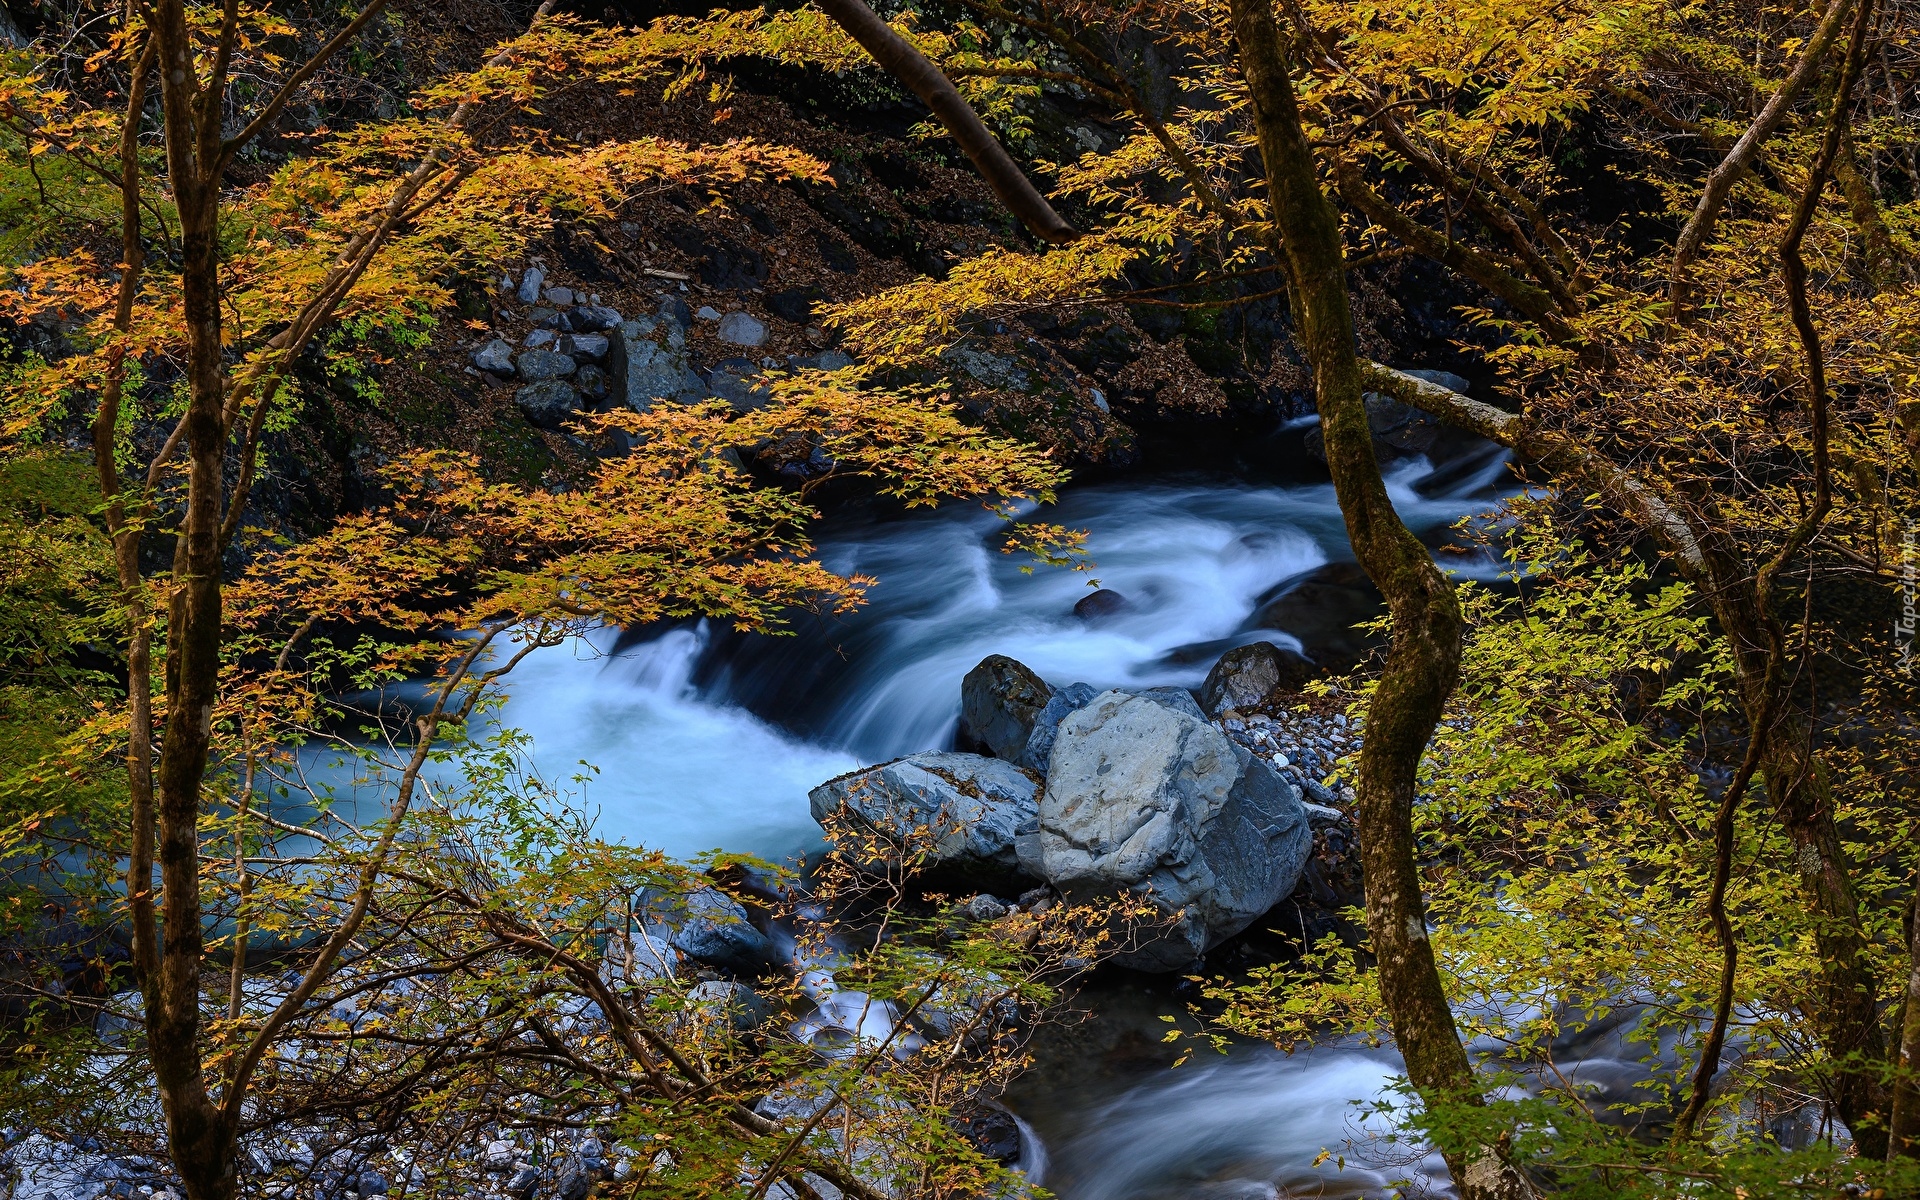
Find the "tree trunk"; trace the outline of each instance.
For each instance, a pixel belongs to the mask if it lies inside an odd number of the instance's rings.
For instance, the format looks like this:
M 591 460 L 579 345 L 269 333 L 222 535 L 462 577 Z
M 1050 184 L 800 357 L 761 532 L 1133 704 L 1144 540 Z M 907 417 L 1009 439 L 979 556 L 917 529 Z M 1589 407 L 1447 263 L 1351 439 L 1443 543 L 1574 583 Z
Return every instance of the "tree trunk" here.
M 217 75 L 203 92 L 182 0 L 161 0 L 150 20 L 158 51 L 169 180 L 179 216 L 183 304 L 188 344 L 189 409 L 185 419 L 189 497 L 175 548 L 165 679 L 167 706 L 157 780 L 157 850 L 162 892 L 162 935 L 144 981 L 149 1048 L 168 1125 L 169 1153 L 191 1200 L 231 1200 L 235 1192 L 234 1131 L 208 1093 L 200 1047 L 200 975 L 204 946 L 196 829 L 219 677 L 221 605 L 219 532 L 225 459 L 224 374 L 219 293 L 220 82 Z
M 1388 661 L 1368 711 L 1357 788 L 1368 928 L 1382 995 L 1411 1082 L 1429 1101 L 1478 1102 L 1475 1081 L 1444 992 L 1427 932 L 1411 823 L 1419 763 L 1459 671 L 1463 619 L 1453 590 L 1424 547 L 1401 522 L 1381 480 L 1362 394 L 1362 369 L 1355 343 L 1339 217 L 1321 188 L 1268 0 L 1232 0 L 1232 19 L 1268 179 L 1270 205 L 1290 276 L 1295 322 L 1310 362 L 1331 472 L 1355 555 L 1387 599 L 1393 624 Z M 1530 1196 L 1527 1181 L 1490 1147 L 1446 1152 L 1455 1181 L 1469 1200 Z
M 1851 134 L 1843 133 L 1841 151 L 1834 161 L 1834 177 L 1847 203 L 1852 221 L 1861 240 L 1860 254 L 1866 280 L 1873 293 L 1878 294 L 1892 289 L 1898 285 L 1900 277 L 1900 262 L 1888 228 L 1880 211 L 1875 191 L 1859 166 Z
M 1909 969 L 1903 1006 L 1889 1127 L 1888 1157 L 1920 1158 L 1920 899 L 1909 903 L 1907 918 Z
M 940 121 L 1006 207 L 1019 218 L 1035 236 L 1054 243 L 1072 242 L 1080 235 L 1041 196 L 945 75 L 861 0 L 820 0 L 820 7 L 874 58 L 877 64 L 915 93 Z

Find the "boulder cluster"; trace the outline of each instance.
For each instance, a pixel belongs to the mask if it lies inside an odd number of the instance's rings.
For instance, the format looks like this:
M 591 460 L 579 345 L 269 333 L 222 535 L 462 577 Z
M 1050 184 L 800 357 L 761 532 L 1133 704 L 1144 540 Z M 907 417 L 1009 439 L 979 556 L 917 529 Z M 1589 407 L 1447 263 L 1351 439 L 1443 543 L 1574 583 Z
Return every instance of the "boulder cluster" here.
M 1116 958 L 1119 965 L 1155 973 L 1187 970 L 1204 954 L 1243 931 L 1293 892 L 1317 847 L 1316 830 L 1342 821 L 1324 775 L 1334 759 L 1354 746 L 1343 716 L 1320 721 L 1271 715 L 1298 677 L 1274 646 L 1258 643 L 1229 652 L 1214 669 L 1199 699 L 1182 687 L 1101 690 L 1080 682 L 1056 687 L 1016 660 L 994 654 L 963 679 L 959 750 L 919 753 L 832 779 L 811 792 L 812 815 L 846 842 L 856 829 L 869 859 L 913 852 L 934 875 L 988 891 L 976 903 L 1041 887 L 1069 901 L 1128 895 L 1147 898 L 1167 920 Z
M 762 376 L 766 371 L 802 368 L 839 369 L 853 361 L 837 349 L 783 359 L 755 358 L 743 353 L 763 347 L 770 336 L 765 322 L 743 310 L 721 312 L 705 305 L 693 311 L 677 293 L 663 293 L 657 312 L 630 319 L 615 308 L 602 304 L 600 296 L 549 283 L 541 267 L 531 266 L 515 281 L 509 273 L 499 280 L 500 291 L 527 307 L 503 312 L 501 325 L 527 326 L 517 345 L 503 337 L 492 338 L 471 352 L 471 368 L 494 383 L 518 383 L 514 401 L 531 424 L 553 430 L 580 411 L 621 407 L 643 412 L 659 401 L 691 402 L 717 396 L 744 412 L 765 403 L 769 395 Z M 696 322 L 714 321 L 716 341 L 743 351 L 704 368 L 690 354 L 688 334 Z

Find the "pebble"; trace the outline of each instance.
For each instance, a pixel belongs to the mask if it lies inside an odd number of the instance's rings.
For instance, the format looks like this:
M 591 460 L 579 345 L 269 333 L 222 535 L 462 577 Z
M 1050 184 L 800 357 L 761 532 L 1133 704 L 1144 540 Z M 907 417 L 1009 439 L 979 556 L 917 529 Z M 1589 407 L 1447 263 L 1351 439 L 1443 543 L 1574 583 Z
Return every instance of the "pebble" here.
M 557 308 L 570 308 L 574 302 L 574 295 L 571 289 L 560 287 L 546 289 L 545 296 L 548 302 Z
M 1276 717 L 1262 713 L 1243 715 L 1231 712 L 1217 722 L 1232 740 L 1270 762 L 1286 780 L 1299 787 L 1308 800 L 1326 805 L 1352 801 L 1352 790 L 1327 782 L 1337 761 L 1359 751 L 1359 723 L 1337 714 L 1326 717 L 1285 711 Z
M 541 287 L 544 281 L 544 273 L 539 267 L 530 267 L 525 274 L 518 289 L 517 296 L 524 303 L 533 304 L 541 298 Z
M 721 319 L 721 314 L 710 306 L 703 305 L 695 311 L 694 316 L 702 321 L 717 321 Z

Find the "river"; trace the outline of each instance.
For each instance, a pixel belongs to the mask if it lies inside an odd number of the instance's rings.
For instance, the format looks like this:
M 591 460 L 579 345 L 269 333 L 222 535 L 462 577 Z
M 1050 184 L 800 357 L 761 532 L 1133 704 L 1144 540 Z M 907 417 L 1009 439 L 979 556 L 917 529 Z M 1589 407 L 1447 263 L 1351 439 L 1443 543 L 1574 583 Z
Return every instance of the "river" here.
M 535 762 L 552 778 L 589 762 L 599 770 L 583 792 L 603 834 L 685 856 L 717 847 L 784 860 L 819 845 L 805 796 L 813 785 L 860 764 L 951 744 L 964 672 L 990 652 L 1016 657 L 1056 684 L 1197 686 L 1219 652 L 1257 637 L 1297 646 L 1285 632 L 1247 628 L 1258 603 L 1282 583 L 1350 554 L 1331 486 L 1298 451 L 1298 422 L 1269 438 L 1274 466 L 1168 471 L 1070 488 L 1043 519 L 1088 530 L 1089 572 L 1035 567 L 996 550 L 1000 519 L 972 505 L 911 514 L 843 513 L 822 524 L 819 555 L 833 570 L 876 577 L 866 605 L 853 615 L 802 620 L 787 637 L 741 636 L 699 623 L 580 642 L 533 656 L 511 676 L 505 722 L 531 735 Z M 1100 1016 L 1069 1035 L 1042 1038 L 1036 1067 L 1007 1099 L 1032 1131 L 1029 1167 L 1066 1200 L 1171 1200 L 1174 1196 L 1383 1195 L 1410 1174 L 1444 1188 L 1444 1168 L 1370 1138 L 1355 1106 L 1378 1098 L 1398 1066 L 1390 1052 L 1336 1046 L 1290 1057 L 1255 1046 L 1172 1070 L 1159 1016 L 1183 1010 L 1163 982 L 1107 984 L 1094 1001 Z M 1472 447 L 1440 469 L 1416 457 L 1388 470 L 1389 490 L 1405 520 L 1433 544 L 1459 519 L 1491 510 L 1514 483 L 1502 456 Z M 1128 597 L 1129 610 L 1092 625 L 1072 611 L 1093 580 Z M 1495 565 L 1472 555 L 1446 555 L 1447 565 L 1486 577 Z

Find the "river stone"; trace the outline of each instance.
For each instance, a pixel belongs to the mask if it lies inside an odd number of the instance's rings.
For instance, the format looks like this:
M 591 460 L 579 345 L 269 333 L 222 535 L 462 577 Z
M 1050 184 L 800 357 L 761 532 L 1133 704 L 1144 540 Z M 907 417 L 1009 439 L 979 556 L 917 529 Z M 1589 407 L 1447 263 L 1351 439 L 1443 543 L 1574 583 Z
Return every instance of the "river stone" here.
M 721 340 L 744 347 L 757 348 L 766 342 L 768 334 L 767 326 L 745 311 L 731 311 L 721 318 L 717 332 Z
M 611 392 L 611 380 L 605 371 L 598 366 L 589 364 L 581 367 L 573 379 L 573 385 L 582 396 L 592 401 L 604 400 Z
M 610 986 L 627 987 L 643 986 L 676 977 L 680 964 L 680 954 L 667 940 L 653 932 L 634 931 L 629 946 L 609 946 L 601 966 L 600 975 Z
M 1376 450 L 1383 443 L 1404 454 L 1420 454 L 1429 449 L 1438 437 L 1440 426 L 1438 418 L 1385 395 L 1369 392 L 1365 398 L 1370 427 L 1373 431 Z
M 730 970 L 750 974 L 783 962 L 783 957 L 769 938 L 752 924 L 743 905 L 725 893 L 713 888 L 703 888 L 683 897 L 675 897 L 652 910 L 671 929 L 670 944 L 692 959 Z
M 1198 720 L 1206 721 L 1206 715 L 1191 691 L 1183 687 L 1165 686 L 1135 691 L 1116 689 L 1163 706 Z
M 1036 720 L 1052 693 L 1051 687 L 1026 665 L 997 653 L 982 660 L 962 680 L 962 711 L 958 742 L 963 748 L 977 749 L 1001 759 L 1016 760 L 1028 743 Z
M 765 1000 L 745 984 L 736 981 L 710 980 L 695 985 L 687 995 L 687 1009 L 709 1020 L 726 1022 L 735 1030 L 744 1032 L 757 1028 L 770 1018 L 771 1011 Z
M 929 830 L 931 845 L 927 868 L 974 882 L 995 885 L 1007 882 L 1019 873 L 1014 843 L 1019 829 L 1036 818 L 1038 784 L 1032 776 L 1009 762 L 968 753 L 925 752 L 841 776 L 813 789 L 809 796 L 812 816 L 823 825 L 841 813 L 899 846 L 917 830 Z
M 518 288 L 517 295 L 520 301 L 527 304 L 534 304 L 541 299 L 541 287 L 544 281 L 544 273 L 539 267 L 529 267 L 526 272 Z
M 472 360 L 474 367 L 502 377 L 510 377 L 514 375 L 513 348 L 509 343 L 495 337 L 474 353 Z
M 1468 393 L 1471 385 L 1467 379 L 1454 373 L 1435 369 L 1408 369 L 1404 373 L 1464 395 Z
M 1423 453 L 1433 445 L 1439 435 L 1440 423 L 1437 418 L 1380 393 L 1369 392 L 1363 396 L 1376 457 L 1381 462 Z M 1316 425 L 1305 437 L 1305 449 L 1316 458 L 1326 462 L 1324 428 Z
M 610 346 L 609 338 L 605 334 L 589 333 L 576 333 L 561 339 L 560 350 L 577 361 L 600 362 L 606 357 Z
M 904 1142 L 875 1135 L 871 1131 L 903 1128 L 912 1111 L 905 1101 L 880 1090 L 856 1090 L 817 1078 L 803 1077 L 788 1081 L 756 1102 L 752 1111 L 783 1126 L 786 1133 L 797 1133 L 829 1104 L 851 1108 L 855 1118 L 850 1122 L 828 1119 L 819 1122 L 815 1136 L 831 1148 L 825 1155 L 847 1169 L 872 1191 L 890 1198 L 915 1194 L 923 1159 L 911 1153 Z M 821 1197 L 841 1197 L 845 1194 L 821 1177 L 808 1173 L 802 1178 Z M 768 1200 L 794 1200 L 796 1192 L 782 1179 L 767 1190 Z M 850 1126 L 854 1136 L 850 1154 L 847 1149 L 846 1135 Z
M 555 429 L 580 408 L 580 397 L 572 386 L 562 380 L 546 379 L 518 389 L 515 394 L 515 403 L 530 422 L 543 428 Z
M 706 374 L 706 383 L 712 394 L 726 400 L 737 412 L 746 413 L 765 406 L 772 398 L 773 392 L 764 381 L 762 368 L 746 357 L 736 356 L 720 361 Z
M 559 379 L 573 374 L 577 366 L 574 359 L 563 353 L 541 349 L 525 351 L 518 357 L 517 368 L 521 377 L 531 382 Z
M 1028 374 L 1014 359 L 970 346 L 955 346 L 943 352 L 940 357 L 959 366 L 980 383 L 992 388 L 1020 391 L 1026 390 L 1031 382 Z
M 1314 676 L 1313 666 L 1299 654 L 1259 641 L 1230 650 L 1219 659 L 1209 673 L 1201 689 L 1200 704 L 1208 716 L 1217 717 L 1228 708 L 1245 711 L 1266 707 Z
M 828 349 L 812 357 L 811 365 L 823 371 L 837 371 L 853 365 L 854 359 L 844 351 L 837 349 Z
M 1256 612 L 1246 628 L 1283 631 L 1298 641 L 1305 657 L 1317 666 L 1319 672 L 1336 674 L 1348 671 L 1384 645 L 1385 639 L 1377 631 L 1365 632 L 1355 627 L 1386 611 L 1383 597 L 1362 568 L 1351 562 L 1334 562 L 1282 581 L 1258 598 Z
M 1081 598 L 1074 606 L 1073 611 L 1075 616 L 1090 624 L 1106 618 L 1121 615 L 1131 610 L 1133 606 L 1124 595 L 1112 589 L 1102 588 Z
M 657 310 L 659 317 L 676 325 L 683 331 L 691 327 L 693 319 L 692 311 L 683 298 L 670 293 L 663 296 Z
M 1147 931 L 1150 940 L 1117 959 L 1120 965 L 1155 973 L 1184 970 L 1209 949 L 1241 931 L 1290 892 L 1301 874 L 1312 840 L 1299 794 L 1265 762 L 1180 705 L 1110 690 L 1062 721 L 1036 823 L 1017 839 L 1016 851 L 1022 872 L 1051 883 L 1070 899 L 1089 899 L 1126 892 L 1145 896 L 1175 920 L 1163 931 Z

